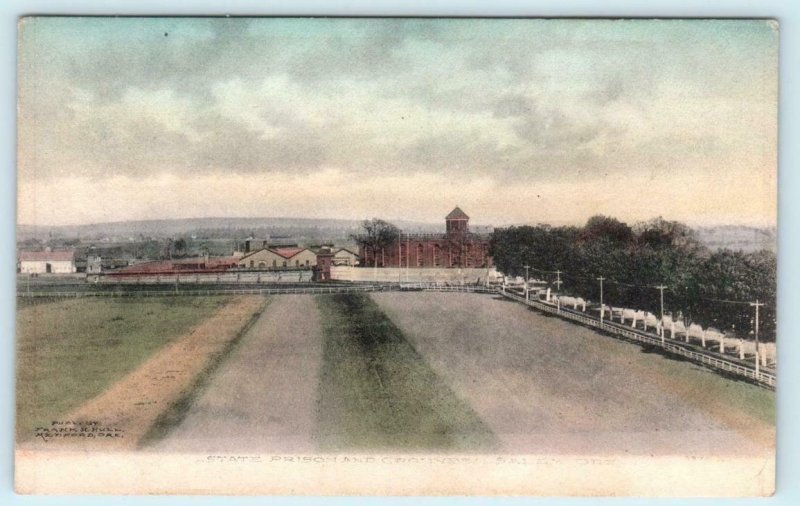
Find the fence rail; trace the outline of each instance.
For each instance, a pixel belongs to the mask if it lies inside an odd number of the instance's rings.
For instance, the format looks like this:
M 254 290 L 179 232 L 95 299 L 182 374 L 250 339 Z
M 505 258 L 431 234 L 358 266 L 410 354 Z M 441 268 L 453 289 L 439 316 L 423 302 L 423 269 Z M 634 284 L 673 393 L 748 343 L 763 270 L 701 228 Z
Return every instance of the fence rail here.
M 774 373 L 760 369 L 757 373 L 755 367 L 743 364 L 706 352 L 697 351 L 679 343 L 666 341 L 662 343 L 662 337 L 639 330 L 626 327 L 591 316 L 563 307 L 559 308 L 537 300 L 528 300 L 524 297 L 498 289 L 496 293 L 546 313 L 555 315 L 564 319 L 574 321 L 626 339 L 661 348 L 674 355 L 678 355 L 711 368 L 740 376 L 753 381 L 762 386 L 773 390 L 776 385 L 776 377 Z
M 290 294 L 324 294 L 393 291 L 429 291 L 475 293 L 494 293 L 494 291 L 482 286 L 470 285 L 448 285 L 432 283 L 387 284 L 352 285 L 293 287 L 226 288 L 220 289 L 188 289 L 181 287 L 174 289 L 148 290 L 134 290 L 130 289 L 85 291 L 73 290 L 55 290 L 39 289 L 31 291 L 18 291 L 16 296 L 26 298 L 41 298 L 45 297 L 60 298 L 103 297 L 142 297 L 165 296 L 205 296 L 228 295 L 255 295 L 262 294 L 267 295 Z

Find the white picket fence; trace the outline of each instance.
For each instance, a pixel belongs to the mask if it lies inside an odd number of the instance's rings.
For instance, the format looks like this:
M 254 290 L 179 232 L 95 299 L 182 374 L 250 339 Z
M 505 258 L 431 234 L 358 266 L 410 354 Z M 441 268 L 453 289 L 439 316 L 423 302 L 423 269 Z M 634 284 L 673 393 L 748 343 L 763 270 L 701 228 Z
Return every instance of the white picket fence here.
M 500 289 L 496 292 L 505 297 L 522 303 L 537 310 L 601 330 L 617 337 L 661 348 L 670 353 L 681 356 L 714 369 L 737 375 L 754 381 L 759 385 L 772 389 L 776 387 L 776 377 L 774 372 L 765 368 L 758 368 L 739 361 L 735 361 L 703 349 L 695 349 L 689 344 L 671 340 L 666 340 L 660 335 L 647 332 L 605 319 L 601 321 L 599 317 L 595 317 L 574 309 L 546 303 L 538 300 L 528 300 L 524 297 L 507 290 Z

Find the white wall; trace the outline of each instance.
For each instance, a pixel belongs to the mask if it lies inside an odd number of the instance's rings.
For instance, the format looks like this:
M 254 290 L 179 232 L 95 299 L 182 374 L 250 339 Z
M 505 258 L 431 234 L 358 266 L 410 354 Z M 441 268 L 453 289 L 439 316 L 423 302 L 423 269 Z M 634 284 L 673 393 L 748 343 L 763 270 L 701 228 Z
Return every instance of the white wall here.
M 20 261 L 20 273 L 47 273 L 46 264 L 51 264 L 51 273 L 72 273 L 76 272 L 76 268 L 74 262 L 70 261 Z
M 369 281 L 396 282 L 426 282 L 473 283 L 477 282 L 484 283 L 489 274 L 495 272 L 494 269 L 478 268 L 464 268 L 460 269 L 454 268 L 407 268 L 388 267 L 380 268 L 366 267 L 332 266 L 331 271 L 332 280 Z

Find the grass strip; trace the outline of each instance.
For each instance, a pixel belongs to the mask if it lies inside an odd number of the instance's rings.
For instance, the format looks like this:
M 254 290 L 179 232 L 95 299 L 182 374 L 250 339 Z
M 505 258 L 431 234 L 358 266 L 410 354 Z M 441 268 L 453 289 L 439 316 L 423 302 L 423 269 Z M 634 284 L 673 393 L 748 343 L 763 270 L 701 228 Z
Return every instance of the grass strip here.
M 41 304 L 19 305 L 17 310 L 16 377 L 16 433 L 18 441 L 31 438 L 35 427 L 47 425 L 102 392 L 110 385 L 130 372 L 158 351 L 228 302 L 231 297 L 186 298 L 172 297 L 155 297 L 144 299 L 72 299 L 52 300 Z
M 480 452 L 497 448 L 496 438 L 467 402 L 459 398 L 431 368 L 398 328 L 366 294 L 352 294 L 318 295 L 316 299 L 322 313 L 324 344 L 318 391 L 317 442 L 321 451 L 397 451 L 408 452 L 423 451 Z

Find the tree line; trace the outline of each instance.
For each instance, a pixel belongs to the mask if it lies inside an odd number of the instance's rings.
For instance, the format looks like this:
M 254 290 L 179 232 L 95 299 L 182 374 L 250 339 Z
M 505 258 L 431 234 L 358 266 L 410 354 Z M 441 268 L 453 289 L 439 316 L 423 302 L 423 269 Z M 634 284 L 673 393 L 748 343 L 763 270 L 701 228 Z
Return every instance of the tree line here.
M 603 277 L 604 302 L 609 305 L 647 310 L 660 314 L 660 293 L 656 286 L 665 284 L 664 295 L 665 311 L 691 322 L 744 334 L 753 330 L 754 308 L 748 303 L 757 300 L 766 304 L 760 309 L 760 337 L 765 340 L 774 339 L 777 280 L 777 260 L 774 252 L 766 250 L 750 253 L 727 250 L 711 251 L 699 241 L 693 229 L 679 222 L 659 218 L 630 225 L 611 217 L 594 216 L 582 227 L 522 226 L 496 229 L 491 237 L 490 250 L 497 269 L 510 276 L 525 276 L 527 264 L 531 278 L 547 281 L 554 289 L 556 280 L 561 279 L 560 292 L 600 301 L 600 286 L 599 277 Z

